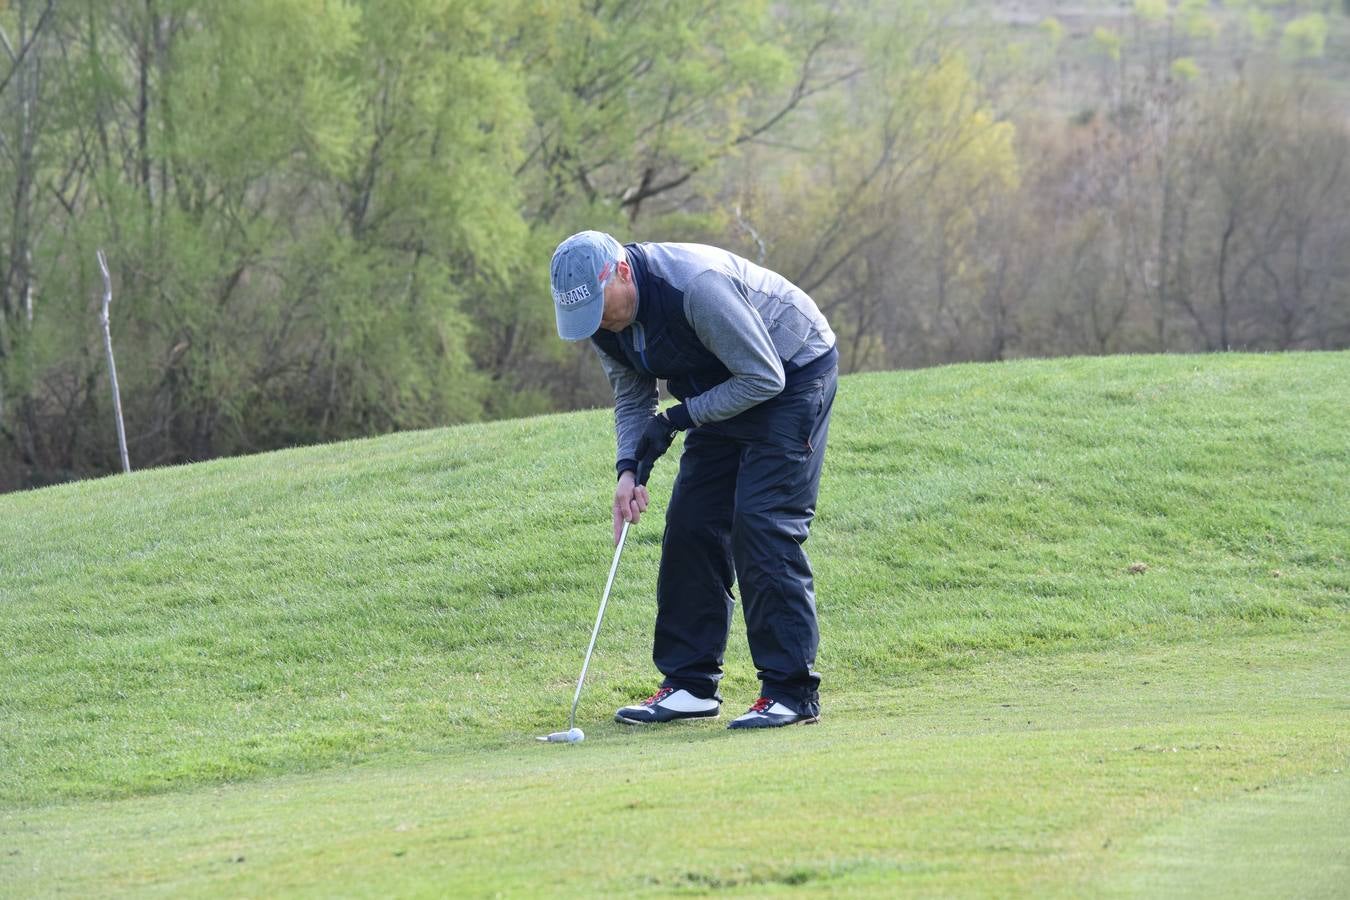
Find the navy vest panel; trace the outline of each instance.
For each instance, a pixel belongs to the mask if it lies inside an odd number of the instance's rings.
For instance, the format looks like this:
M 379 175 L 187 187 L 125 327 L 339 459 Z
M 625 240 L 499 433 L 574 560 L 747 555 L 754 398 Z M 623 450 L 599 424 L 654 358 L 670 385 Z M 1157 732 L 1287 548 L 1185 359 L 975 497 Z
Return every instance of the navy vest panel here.
M 730 373 L 716 356 L 701 343 L 684 313 L 684 296 L 664 279 L 650 274 L 645 256 L 638 245 L 630 244 L 625 247 L 639 291 L 639 307 L 634 323 L 618 334 L 600 328 L 591 339 L 600 349 L 615 360 L 643 374 L 667 381 L 667 391 L 681 401 L 695 396 L 730 378 Z

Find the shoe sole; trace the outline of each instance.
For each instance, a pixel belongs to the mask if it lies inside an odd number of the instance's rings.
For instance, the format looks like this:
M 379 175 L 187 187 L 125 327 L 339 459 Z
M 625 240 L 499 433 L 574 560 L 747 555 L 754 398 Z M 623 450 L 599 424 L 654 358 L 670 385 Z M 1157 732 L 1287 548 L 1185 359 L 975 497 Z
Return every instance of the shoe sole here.
M 720 716 L 720 709 L 707 713 L 697 713 L 659 720 L 655 719 L 644 720 L 627 718 L 616 714 L 615 721 L 622 724 L 635 725 L 659 725 L 691 720 L 713 719 Z
M 817 724 L 820 720 L 820 716 L 813 716 L 786 723 L 779 725 L 747 725 L 737 726 L 733 723 L 728 723 L 728 730 L 764 730 L 774 728 L 790 727 L 796 725 L 806 725 Z

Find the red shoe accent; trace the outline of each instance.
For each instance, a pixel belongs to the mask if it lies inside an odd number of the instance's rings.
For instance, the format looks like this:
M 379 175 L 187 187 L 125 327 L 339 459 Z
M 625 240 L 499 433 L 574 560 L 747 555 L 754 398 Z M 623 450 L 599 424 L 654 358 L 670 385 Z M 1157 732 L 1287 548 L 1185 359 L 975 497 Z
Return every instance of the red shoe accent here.
M 675 689 L 668 687 L 662 687 L 654 694 L 641 702 L 641 705 L 648 706 L 652 706 L 658 703 L 666 697 L 673 693 Z

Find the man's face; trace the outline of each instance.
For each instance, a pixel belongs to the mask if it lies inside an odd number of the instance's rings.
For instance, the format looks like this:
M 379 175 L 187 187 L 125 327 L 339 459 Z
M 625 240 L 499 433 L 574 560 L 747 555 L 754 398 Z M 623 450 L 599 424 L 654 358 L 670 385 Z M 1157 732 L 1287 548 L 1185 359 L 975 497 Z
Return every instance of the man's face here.
M 603 299 L 604 309 L 600 325 L 602 329 L 614 332 L 621 331 L 631 323 L 633 316 L 633 293 L 632 272 L 627 262 L 619 261 L 614 274 L 605 282 Z

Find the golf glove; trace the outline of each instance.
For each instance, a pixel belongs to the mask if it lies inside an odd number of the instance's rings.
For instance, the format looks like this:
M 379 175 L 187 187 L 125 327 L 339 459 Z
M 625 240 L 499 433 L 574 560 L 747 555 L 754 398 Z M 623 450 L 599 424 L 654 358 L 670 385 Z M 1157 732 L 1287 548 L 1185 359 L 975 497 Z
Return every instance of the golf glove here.
M 664 415 L 655 415 L 648 421 L 636 445 L 636 454 L 638 462 L 636 477 L 638 485 L 645 485 L 657 460 L 668 450 L 673 440 L 676 429 Z

